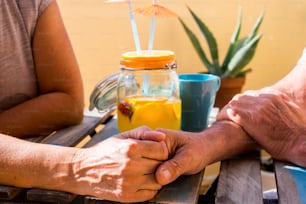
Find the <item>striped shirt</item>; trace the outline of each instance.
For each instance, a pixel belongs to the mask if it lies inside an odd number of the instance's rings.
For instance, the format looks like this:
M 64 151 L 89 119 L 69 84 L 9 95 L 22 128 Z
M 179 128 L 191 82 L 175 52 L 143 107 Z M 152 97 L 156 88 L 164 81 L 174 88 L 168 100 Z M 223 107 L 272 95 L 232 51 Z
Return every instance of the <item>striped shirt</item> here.
M 53 0 L 0 0 L 0 80 L 0 112 L 4 111 L 14 106 L 32 98 L 38 95 L 38 89 L 32 50 L 32 40 L 38 20 L 41 15 L 47 7 Z

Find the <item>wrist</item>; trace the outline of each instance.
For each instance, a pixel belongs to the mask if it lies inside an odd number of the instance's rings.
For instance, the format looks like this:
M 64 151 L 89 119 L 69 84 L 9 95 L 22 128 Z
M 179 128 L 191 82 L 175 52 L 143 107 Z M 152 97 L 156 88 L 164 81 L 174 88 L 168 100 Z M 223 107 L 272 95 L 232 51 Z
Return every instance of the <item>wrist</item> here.
M 74 177 L 72 169 L 73 169 L 73 164 L 72 159 L 76 153 L 77 149 L 76 148 L 66 147 L 50 146 L 47 151 L 41 154 L 42 159 L 42 166 L 41 164 L 42 169 L 40 171 L 42 176 L 36 176 L 36 180 L 33 184 L 33 187 L 47 188 L 49 189 L 65 191 L 72 192 L 73 188 L 75 185 Z
M 85 149 L 75 148 L 71 148 L 69 152 L 67 154 L 65 161 L 60 163 L 58 169 L 58 170 L 63 172 L 63 173 L 62 177 L 58 175 L 58 179 L 62 182 L 58 182 L 62 184 L 61 189 L 62 190 L 80 195 L 85 193 L 87 193 L 82 191 L 82 177 L 85 176 L 79 173 L 82 165 L 82 162 L 85 160 L 86 156 L 84 156 Z
M 208 148 L 210 153 L 209 157 L 210 159 L 209 164 L 243 153 L 247 151 L 258 149 L 257 143 L 250 137 L 248 135 L 242 127 L 230 120 L 219 120 L 212 124 L 212 126 L 203 132 L 205 135 L 205 140 L 209 140 L 205 143 L 209 144 Z

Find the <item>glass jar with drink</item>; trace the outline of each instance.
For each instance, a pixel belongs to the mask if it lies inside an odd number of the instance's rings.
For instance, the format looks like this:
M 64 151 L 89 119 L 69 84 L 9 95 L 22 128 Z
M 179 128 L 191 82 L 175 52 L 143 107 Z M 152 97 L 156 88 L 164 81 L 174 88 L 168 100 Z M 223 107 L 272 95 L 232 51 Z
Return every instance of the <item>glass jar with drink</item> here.
M 98 83 L 92 92 L 90 98 L 90 110 L 96 109 L 102 112 L 117 109 L 118 123 L 118 128 L 119 132 L 130 130 L 143 125 L 147 126 L 153 129 L 160 128 L 179 130 L 181 122 L 181 104 L 179 86 L 179 79 L 176 70 L 177 67 L 174 52 L 165 50 L 154 50 L 150 51 L 134 51 L 121 54 L 120 64 L 121 72 L 112 75 L 104 79 Z
M 179 94 L 179 80 L 176 71 L 176 64 L 174 52 L 165 50 L 151 50 L 153 51 L 127 52 L 122 54 L 120 62 L 121 68 L 121 72 L 118 80 L 117 91 L 117 104 L 118 126 L 119 131 L 122 132 L 144 125 L 148 126 L 153 129 L 158 128 L 163 128 L 179 130 L 180 128 L 181 116 L 181 102 Z

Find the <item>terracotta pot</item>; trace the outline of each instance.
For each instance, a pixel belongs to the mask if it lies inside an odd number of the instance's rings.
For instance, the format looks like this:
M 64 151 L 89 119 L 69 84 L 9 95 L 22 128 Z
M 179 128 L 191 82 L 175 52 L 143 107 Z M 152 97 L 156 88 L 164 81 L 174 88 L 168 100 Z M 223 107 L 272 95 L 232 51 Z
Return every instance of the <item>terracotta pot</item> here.
M 241 93 L 242 88 L 245 82 L 245 75 L 244 77 L 232 78 L 222 78 L 221 81 L 220 89 L 218 90 L 215 101 L 215 107 L 222 108 L 231 100 L 233 96 L 239 93 Z

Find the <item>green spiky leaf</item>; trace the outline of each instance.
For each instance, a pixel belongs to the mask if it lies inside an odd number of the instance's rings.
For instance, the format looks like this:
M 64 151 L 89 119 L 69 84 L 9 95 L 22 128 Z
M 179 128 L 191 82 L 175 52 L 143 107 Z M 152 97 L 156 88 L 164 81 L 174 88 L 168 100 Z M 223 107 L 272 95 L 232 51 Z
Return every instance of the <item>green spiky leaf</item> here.
M 253 28 L 250 33 L 248 37 L 249 40 L 247 42 L 254 38 L 255 37 L 262 22 L 264 17 L 265 12 L 263 11 L 259 17 L 258 17 L 256 22 L 253 27 Z
M 242 15 L 241 9 L 239 10 L 237 23 L 235 28 L 231 37 L 230 44 L 221 67 L 220 68 L 218 50 L 216 39 L 205 23 L 187 6 L 188 9 L 200 31 L 208 46 L 212 60 L 212 62 L 208 59 L 206 54 L 203 49 L 198 38 L 197 38 L 195 34 L 186 24 L 180 17 L 179 20 L 182 25 L 198 55 L 209 72 L 224 78 L 229 77 L 238 77 L 246 74 L 252 70 L 250 69 L 243 69 L 251 60 L 255 54 L 258 43 L 261 38 L 262 34 L 258 35 L 257 33 L 262 22 L 264 16 L 264 12 L 259 16 L 248 36 L 243 38 L 239 39 L 241 29 Z
M 239 45 L 239 41 L 238 40 L 241 28 L 242 15 L 241 14 L 241 10 L 240 8 L 238 15 L 237 25 L 236 26 L 231 38 L 230 44 L 226 55 L 222 65 L 221 68 L 222 72 L 225 72 L 227 68 L 229 62 L 233 56 L 235 52 L 235 51 Z
M 213 34 L 212 33 L 202 20 L 188 7 L 188 9 L 196 23 L 201 32 L 203 36 L 206 40 L 212 59 L 213 63 L 215 67 L 219 67 L 219 63 L 218 48 L 216 40 Z
M 238 50 L 230 61 L 228 65 L 228 69 L 226 71 L 222 76 L 223 77 L 236 77 L 242 69 L 244 67 L 250 62 L 253 57 L 255 53 L 256 49 L 258 43 L 261 38 L 262 34 L 255 36 L 252 40 Z
M 195 49 L 195 50 L 200 58 L 203 64 L 205 65 L 209 72 L 214 73 L 212 74 L 217 74 L 211 63 L 208 59 L 204 51 L 201 46 L 201 44 L 197 37 L 196 36 L 186 24 L 180 17 L 179 20 L 183 27 L 192 44 Z

